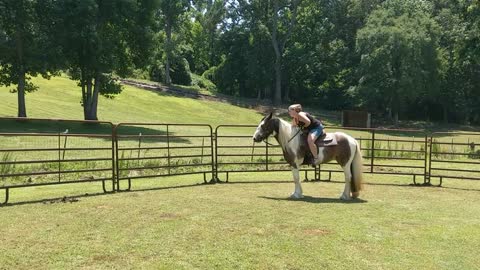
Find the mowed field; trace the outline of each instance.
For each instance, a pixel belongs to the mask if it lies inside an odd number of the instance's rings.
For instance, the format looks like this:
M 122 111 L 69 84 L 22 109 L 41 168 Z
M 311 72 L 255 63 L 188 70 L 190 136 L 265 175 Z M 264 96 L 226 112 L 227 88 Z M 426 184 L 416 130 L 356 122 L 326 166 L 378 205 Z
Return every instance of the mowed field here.
M 305 199 L 296 200 L 287 199 L 294 187 L 290 172 L 230 174 L 230 183 L 203 185 L 203 175 L 177 176 L 133 181 L 132 191 L 103 194 L 100 183 L 20 188 L 10 190 L 10 205 L 0 208 L 0 269 L 326 269 L 477 269 L 480 264 L 480 181 L 445 179 L 442 188 L 411 186 L 411 176 L 366 175 L 364 190 L 358 200 L 345 202 L 338 199 L 343 188 L 343 175 L 334 172 L 331 182 L 303 182 Z M 216 126 L 224 124 L 257 124 L 263 115 L 253 110 L 217 102 L 172 96 L 125 86 L 124 92 L 113 100 L 101 98 L 99 102 L 99 119 L 112 122 L 201 123 Z M 27 110 L 29 117 L 46 118 L 83 119 L 80 103 L 80 90 L 73 81 L 60 77 L 51 80 L 35 79 L 41 90 L 27 95 Z M 377 136 L 384 139 L 381 155 L 392 156 L 390 149 L 421 150 L 423 138 L 416 134 L 387 132 Z M 441 137 L 443 143 L 437 151 L 469 152 L 468 144 L 479 135 L 456 135 Z M 0 116 L 14 116 L 16 112 L 16 96 L 0 87 Z M 21 138 L 1 137 L 0 145 L 22 145 L 45 146 L 45 142 L 31 137 Z M 35 130 L 62 132 L 66 126 L 44 125 L 36 126 Z M 68 145 L 79 146 L 100 142 L 69 138 Z M 416 167 L 421 161 L 389 161 L 378 159 L 380 163 L 411 164 Z M 0 132 L 20 129 L 15 123 L 9 122 L 0 128 Z M 246 143 L 247 139 L 233 139 L 225 144 L 237 145 Z M 20 154 L 14 159 L 47 157 Z M 447 145 L 452 140 L 465 141 L 465 145 Z M 365 132 L 351 132 L 357 137 L 369 137 Z M 143 141 L 142 145 L 155 145 L 163 142 Z M 124 152 L 125 157 L 148 154 Z M 233 162 L 249 161 L 252 157 L 241 157 Z M 125 142 L 126 146 L 139 144 L 134 140 Z M 178 144 L 192 145 L 193 141 L 179 141 Z M 225 130 L 223 134 L 237 134 L 237 131 Z M 263 148 L 257 147 L 255 153 L 262 153 Z M 253 152 L 249 149 L 242 149 L 247 155 Z M 417 158 L 415 151 L 407 158 Z M 250 128 L 240 134 L 251 134 Z M 178 133 L 190 131 L 182 128 Z M 402 138 L 407 142 L 394 142 Z M 50 144 L 58 144 L 55 138 Z M 334 170 L 338 165 L 329 165 Z
M 252 173 L 230 175 L 230 184 L 202 185 L 202 176 L 189 176 L 162 178 L 134 182 L 133 191 L 103 195 L 99 185 L 75 185 L 63 187 L 39 187 L 12 191 L 12 206 L 1 208 L 0 263 L 1 269 L 131 269 L 478 269 L 480 240 L 480 186 L 479 182 L 449 181 L 442 188 L 409 186 L 410 180 L 404 177 L 366 175 L 365 189 L 358 200 L 346 202 L 337 199 L 344 187 L 340 182 L 313 182 L 303 183 L 305 198 L 297 200 L 286 199 L 294 187 L 289 173 Z M 87 194 L 73 197 L 80 189 Z M 339 173 L 332 178 L 337 181 L 343 179 Z M 47 197 L 59 199 L 43 200 Z
M 100 96 L 98 108 L 98 118 L 102 121 L 108 121 L 116 123 L 125 122 L 181 123 L 204 123 L 214 126 L 227 123 L 257 124 L 261 117 L 256 111 L 235 106 L 225 103 L 172 96 L 159 92 L 143 90 L 125 85 L 122 93 L 113 99 L 110 99 Z M 34 77 L 33 82 L 39 86 L 39 91 L 26 94 L 26 105 L 28 118 L 44 118 L 83 120 L 83 109 L 81 105 L 81 89 L 76 82 L 62 76 L 63 77 L 54 77 L 50 80 Z M 13 87 L 0 87 L 0 117 L 13 117 L 17 115 L 17 96 L 7 91 Z

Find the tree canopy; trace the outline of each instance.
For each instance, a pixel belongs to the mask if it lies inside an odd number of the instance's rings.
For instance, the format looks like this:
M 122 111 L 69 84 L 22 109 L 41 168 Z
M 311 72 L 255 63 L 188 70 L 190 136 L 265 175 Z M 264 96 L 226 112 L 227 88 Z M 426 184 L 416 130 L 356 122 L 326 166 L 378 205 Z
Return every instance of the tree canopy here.
M 163 82 L 167 84 L 195 85 L 229 95 L 254 98 L 275 104 L 294 102 L 332 110 L 354 109 L 370 111 L 377 116 L 389 117 L 393 120 L 404 119 L 440 120 L 463 123 L 480 123 L 480 0 L 197 0 L 87 0 L 83 1 L 27 0 L 2 0 L 0 6 L 0 85 L 16 85 L 19 98 L 19 115 L 26 116 L 24 106 L 24 93 L 36 88 L 27 79 L 39 74 L 49 77 L 54 72 L 67 72 L 74 79 L 79 81 L 85 118 L 95 120 L 99 93 L 112 98 L 122 90 L 113 78 L 126 76 Z

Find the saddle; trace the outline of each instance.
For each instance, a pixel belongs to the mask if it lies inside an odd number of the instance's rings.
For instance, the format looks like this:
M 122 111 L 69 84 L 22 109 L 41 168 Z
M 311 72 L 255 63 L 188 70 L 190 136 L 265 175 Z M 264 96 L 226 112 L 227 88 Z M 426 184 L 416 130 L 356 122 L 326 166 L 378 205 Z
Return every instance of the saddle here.
M 320 137 L 319 136 L 315 142 L 315 144 L 319 147 L 323 147 L 334 146 L 338 144 L 335 135 L 332 133 L 326 133 L 324 132 Z

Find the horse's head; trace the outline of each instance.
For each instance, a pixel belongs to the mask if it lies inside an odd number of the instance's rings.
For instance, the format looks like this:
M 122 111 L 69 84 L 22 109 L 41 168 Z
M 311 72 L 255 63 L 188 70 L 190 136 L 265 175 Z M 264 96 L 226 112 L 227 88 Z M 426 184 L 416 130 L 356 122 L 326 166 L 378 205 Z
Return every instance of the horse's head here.
M 272 113 L 269 114 L 262 119 L 255 132 L 253 136 L 253 140 L 256 142 L 260 142 L 264 140 L 272 134 L 275 130 L 275 122 L 273 117 L 272 119 Z

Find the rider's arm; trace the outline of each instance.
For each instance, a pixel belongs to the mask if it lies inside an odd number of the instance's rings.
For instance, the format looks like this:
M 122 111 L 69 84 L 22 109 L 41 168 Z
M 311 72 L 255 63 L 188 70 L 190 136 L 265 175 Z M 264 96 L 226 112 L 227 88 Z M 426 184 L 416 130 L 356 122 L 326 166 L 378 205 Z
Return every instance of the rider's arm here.
M 305 122 L 305 127 L 308 127 L 311 123 L 311 122 L 304 112 L 299 112 L 298 115 L 299 121 L 303 122 L 304 124 Z
M 298 126 L 298 124 L 295 118 L 292 118 L 292 126 L 294 127 Z

